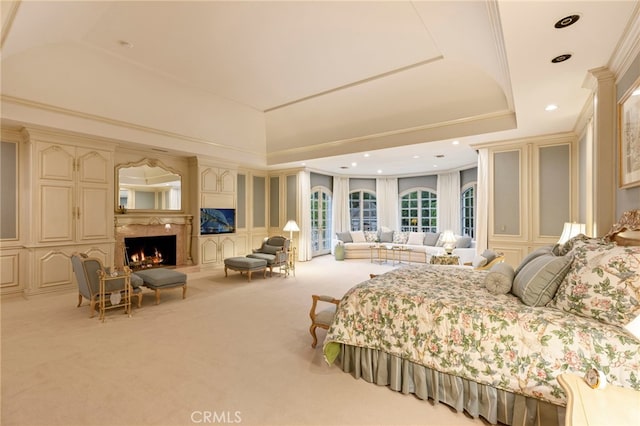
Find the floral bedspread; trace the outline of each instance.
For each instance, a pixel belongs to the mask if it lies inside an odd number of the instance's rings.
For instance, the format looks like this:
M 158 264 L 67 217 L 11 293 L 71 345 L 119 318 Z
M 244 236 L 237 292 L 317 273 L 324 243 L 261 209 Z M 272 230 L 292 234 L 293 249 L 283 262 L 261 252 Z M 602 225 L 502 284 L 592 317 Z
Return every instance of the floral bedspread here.
M 439 371 L 505 390 L 562 405 L 566 405 L 566 397 L 556 378 L 560 373 L 573 372 L 582 376 L 589 367 L 605 372 L 608 382 L 640 390 L 640 342 L 621 328 L 571 314 L 552 308 L 526 306 L 513 295 L 492 295 L 482 285 L 487 272 L 451 266 L 413 265 L 386 273 L 353 287 L 343 297 L 325 341 L 325 357 L 332 364 L 338 343 L 381 350 Z

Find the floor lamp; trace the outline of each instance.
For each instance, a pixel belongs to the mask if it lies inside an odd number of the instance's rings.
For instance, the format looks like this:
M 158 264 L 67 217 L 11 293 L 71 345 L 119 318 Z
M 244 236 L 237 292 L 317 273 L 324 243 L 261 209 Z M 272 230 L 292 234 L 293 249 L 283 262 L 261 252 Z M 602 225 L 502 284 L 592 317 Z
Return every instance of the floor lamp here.
M 295 220 L 289 220 L 283 229 L 284 231 L 288 231 L 290 234 L 290 240 L 292 243 L 292 235 L 294 231 L 299 232 L 300 230 Z
M 283 229 L 286 233 L 287 230 L 290 234 L 290 239 L 291 248 L 289 254 L 289 259 L 287 267 L 287 276 L 291 270 L 295 278 L 295 247 L 293 244 L 292 236 L 293 232 L 299 232 L 300 230 L 295 220 L 289 220 Z

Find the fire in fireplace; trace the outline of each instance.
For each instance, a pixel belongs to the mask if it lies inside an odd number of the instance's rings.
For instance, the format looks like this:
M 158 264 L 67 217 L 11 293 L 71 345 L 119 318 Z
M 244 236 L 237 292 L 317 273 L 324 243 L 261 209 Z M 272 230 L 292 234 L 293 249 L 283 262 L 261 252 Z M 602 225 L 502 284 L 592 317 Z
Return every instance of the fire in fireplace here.
M 124 238 L 125 250 L 125 264 L 134 270 L 146 268 L 176 266 L 176 235 L 169 235 L 167 236 L 152 236 Z

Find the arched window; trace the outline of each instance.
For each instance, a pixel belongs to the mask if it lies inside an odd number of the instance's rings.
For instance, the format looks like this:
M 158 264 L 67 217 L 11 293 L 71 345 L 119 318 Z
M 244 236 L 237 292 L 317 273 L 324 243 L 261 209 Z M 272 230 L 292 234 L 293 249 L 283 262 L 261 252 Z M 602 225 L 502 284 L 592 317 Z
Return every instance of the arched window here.
M 328 189 L 324 187 L 318 186 L 311 189 L 311 229 L 312 251 L 312 256 L 330 253 L 331 243 L 331 229 L 332 195 Z
M 428 232 L 437 232 L 437 195 L 434 191 L 427 189 L 412 189 L 400 195 L 400 203 L 401 231 Z
M 373 231 L 377 230 L 377 218 L 376 197 L 375 193 L 363 190 L 361 191 L 354 191 L 349 194 L 349 201 L 351 230 L 356 231 L 360 230 L 365 231 Z
M 474 183 L 464 187 L 461 196 L 461 229 L 462 235 L 467 235 L 475 239 L 475 190 L 476 184 Z

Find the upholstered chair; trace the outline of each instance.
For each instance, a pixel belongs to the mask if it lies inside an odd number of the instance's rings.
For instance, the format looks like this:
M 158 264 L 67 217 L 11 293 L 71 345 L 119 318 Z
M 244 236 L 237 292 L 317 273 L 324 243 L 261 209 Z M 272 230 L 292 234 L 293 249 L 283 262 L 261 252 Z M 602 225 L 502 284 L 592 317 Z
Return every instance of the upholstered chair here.
M 312 347 L 315 348 L 317 343 L 316 329 L 319 327 L 328 330 L 332 323 L 339 301 L 339 300 L 330 296 L 320 295 L 312 295 L 312 306 L 310 311 L 311 325 L 309 331 L 313 338 Z M 318 312 L 319 302 L 324 302 L 325 307 L 326 308 Z
M 286 266 L 289 259 L 290 240 L 282 236 L 272 236 L 264 239 L 260 248 L 252 250 L 252 254 L 247 255 L 247 257 L 266 260 L 271 276 L 274 267 L 282 267 Z
M 83 297 L 90 301 L 90 317 L 95 316 L 96 306 L 99 300 L 100 277 L 99 270 L 108 274 L 100 259 L 88 257 L 86 255 L 78 253 L 73 253 L 71 257 L 72 268 L 75 274 L 78 286 L 78 308 L 82 305 Z M 133 296 L 138 298 L 137 306 L 141 308 L 142 300 L 142 290 L 140 286 L 143 284 L 142 280 L 133 273 L 130 279 L 133 292 Z M 123 283 L 118 280 L 110 280 L 108 286 L 112 288 L 123 288 Z

